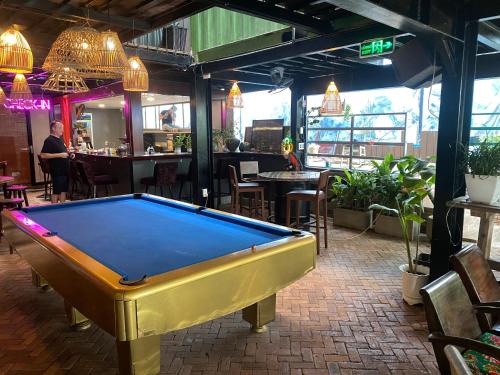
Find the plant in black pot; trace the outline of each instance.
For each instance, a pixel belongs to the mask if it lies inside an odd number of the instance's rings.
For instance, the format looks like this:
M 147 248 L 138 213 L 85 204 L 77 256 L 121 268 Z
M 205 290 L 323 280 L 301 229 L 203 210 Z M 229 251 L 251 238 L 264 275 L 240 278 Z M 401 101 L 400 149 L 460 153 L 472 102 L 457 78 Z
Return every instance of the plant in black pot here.
M 234 127 L 230 127 L 225 129 L 225 145 L 227 149 L 231 152 L 234 152 L 239 151 L 239 146 L 241 142 L 236 131 Z
M 500 205 L 500 143 L 499 139 L 487 138 L 476 145 L 472 145 L 467 148 L 463 147 L 461 151 L 461 155 L 464 169 L 468 195 L 471 201 L 481 203 L 493 205 Z
M 372 210 L 369 209 L 376 187 L 376 181 L 372 172 L 356 171 L 351 172 L 345 169 L 343 177 L 339 176 L 335 176 L 331 188 L 331 192 L 333 207 L 333 224 L 354 229 L 364 230 L 372 227 Z

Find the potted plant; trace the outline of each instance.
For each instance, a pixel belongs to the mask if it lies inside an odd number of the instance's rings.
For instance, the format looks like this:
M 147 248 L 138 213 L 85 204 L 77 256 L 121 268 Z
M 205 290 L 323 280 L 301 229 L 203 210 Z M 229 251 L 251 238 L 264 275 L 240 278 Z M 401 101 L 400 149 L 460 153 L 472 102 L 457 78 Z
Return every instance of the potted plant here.
M 435 179 L 435 175 L 432 167 L 430 167 L 427 161 L 420 160 L 412 156 L 406 156 L 399 160 L 397 164 L 397 171 L 391 174 L 396 180 L 400 182 L 401 189 L 393 198 L 389 206 L 378 204 L 373 204 L 368 208 L 387 212 L 397 217 L 405 246 L 407 258 L 407 263 L 400 266 L 402 274 L 403 294 L 403 298 L 408 304 L 412 305 L 422 303 L 422 301 L 419 291 L 428 281 L 428 268 L 414 263 L 419 254 L 419 235 L 420 226 L 425 220 L 423 216 L 424 211 L 423 202 L 427 197 L 432 198 L 432 189 Z M 416 243 L 413 247 L 410 234 L 411 223 L 415 223 L 417 230 Z
M 181 134 L 182 135 L 179 135 L 175 136 L 173 140 L 174 150 L 175 153 L 178 154 L 182 153 L 182 147 L 184 144 L 184 142 L 185 136 Z
M 239 146 L 241 142 L 236 133 L 234 128 L 232 127 L 228 127 L 223 131 L 224 141 L 226 147 L 230 152 L 234 152 L 239 151 Z
M 368 208 L 372 202 L 372 197 L 376 188 L 375 179 L 372 172 L 354 171 L 350 172 L 344 169 L 344 177 L 339 176 L 335 176 L 331 188 L 333 208 L 333 221 L 334 225 L 355 229 L 364 230 L 372 226 L 373 211 Z
M 184 144 L 186 148 L 188 153 L 192 153 L 192 140 L 191 135 L 186 135 L 188 136 L 185 136 Z
M 465 172 L 465 177 L 468 195 L 471 201 L 485 204 L 496 205 L 500 204 L 500 142 L 487 138 L 480 143 L 462 150 L 462 156 Z

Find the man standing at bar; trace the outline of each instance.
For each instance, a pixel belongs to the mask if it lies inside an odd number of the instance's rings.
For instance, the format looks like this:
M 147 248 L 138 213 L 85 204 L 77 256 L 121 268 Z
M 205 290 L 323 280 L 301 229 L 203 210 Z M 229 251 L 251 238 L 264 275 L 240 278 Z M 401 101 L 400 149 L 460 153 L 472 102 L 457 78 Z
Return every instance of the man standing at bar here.
M 48 160 L 53 186 L 53 192 L 51 198 L 51 203 L 65 202 L 69 184 L 69 154 L 62 138 L 63 132 L 63 123 L 54 120 L 50 125 L 50 135 L 45 139 L 43 147 L 41 151 L 41 157 Z

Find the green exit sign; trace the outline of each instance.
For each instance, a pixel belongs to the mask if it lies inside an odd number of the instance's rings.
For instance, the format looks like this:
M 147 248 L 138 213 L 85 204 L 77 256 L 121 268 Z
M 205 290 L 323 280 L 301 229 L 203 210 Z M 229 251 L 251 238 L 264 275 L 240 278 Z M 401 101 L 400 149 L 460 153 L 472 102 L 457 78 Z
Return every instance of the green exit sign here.
M 393 52 L 395 43 L 394 37 L 384 38 L 376 39 L 365 41 L 360 44 L 359 54 L 360 58 L 363 58 L 389 54 Z

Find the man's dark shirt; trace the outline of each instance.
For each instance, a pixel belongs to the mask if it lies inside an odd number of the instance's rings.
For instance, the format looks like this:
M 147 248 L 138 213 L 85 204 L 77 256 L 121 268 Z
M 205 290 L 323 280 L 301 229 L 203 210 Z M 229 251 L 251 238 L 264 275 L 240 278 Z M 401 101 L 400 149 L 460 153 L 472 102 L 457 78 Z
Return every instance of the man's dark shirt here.
M 51 135 L 45 139 L 43 147 L 41 151 L 43 153 L 51 154 L 67 152 L 67 149 L 62 139 Z M 50 167 L 50 171 L 52 175 L 61 176 L 67 176 L 69 173 L 69 158 L 52 158 L 47 160 Z

